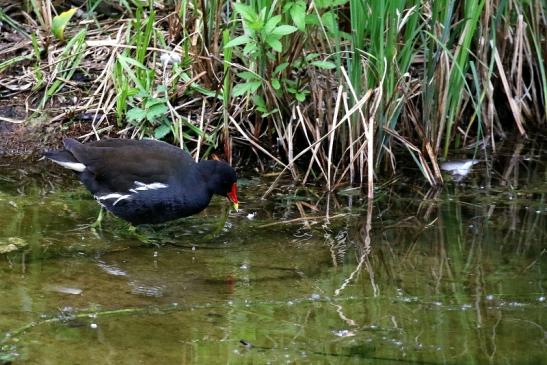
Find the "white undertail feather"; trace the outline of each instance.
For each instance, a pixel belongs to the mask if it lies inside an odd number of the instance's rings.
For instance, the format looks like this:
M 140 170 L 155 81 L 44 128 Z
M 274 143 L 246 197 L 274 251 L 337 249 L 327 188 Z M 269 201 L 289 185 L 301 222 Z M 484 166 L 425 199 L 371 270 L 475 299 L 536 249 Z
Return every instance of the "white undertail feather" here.
M 68 169 L 73 170 L 79 172 L 83 172 L 86 168 L 86 166 L 84 164 L 77 162 L 60 161 L 56 160 L 51 160 L 54 162 Z

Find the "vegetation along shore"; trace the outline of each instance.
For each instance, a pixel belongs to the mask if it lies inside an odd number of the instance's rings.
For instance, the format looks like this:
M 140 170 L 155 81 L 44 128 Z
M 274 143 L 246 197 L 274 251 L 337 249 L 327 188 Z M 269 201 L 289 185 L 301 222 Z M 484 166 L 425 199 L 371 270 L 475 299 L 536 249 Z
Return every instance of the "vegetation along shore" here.
M 453 153 L 464 151 L 476 159 L 489 159 L 496 151 L 496 143 L 504 139 L 526 138 L 545 131 L 547 95 L 546 56 L 546 5 L 544 1 L 416 1 L 365 2 L 360 0 L 204 1 L 27 0 L 19 2 L 0 1 L 0 131 L 5 137 L 1 147 L 4 154 L 22 139 L 40 148 L 67 135 L 84 141 L 108 137 L 137 138 L 151 137 L 179 145 L 202 159 L 215 153 L 234 164 L 255 166 L 261 170 L 289 173 L 300 182 L 318 181 L 329 190 L 350 183 L 362 186 L 371 197 L 376 177 L 390 175 L 411 160 L 420 169 L 424 180 L 434 187 L 443 183 L 439 164 Z

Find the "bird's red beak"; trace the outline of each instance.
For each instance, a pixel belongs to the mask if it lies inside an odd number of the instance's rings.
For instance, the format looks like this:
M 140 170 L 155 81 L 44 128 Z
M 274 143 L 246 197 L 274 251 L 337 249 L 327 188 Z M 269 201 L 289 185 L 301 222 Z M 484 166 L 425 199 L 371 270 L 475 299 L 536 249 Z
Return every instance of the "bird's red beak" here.
M 237 188 L 237 184 L 235 183 L 233 183 L 231 191 L 227 194 L 227 196 L 232 205 L 236 212 L 238 211 L 238 205 Z

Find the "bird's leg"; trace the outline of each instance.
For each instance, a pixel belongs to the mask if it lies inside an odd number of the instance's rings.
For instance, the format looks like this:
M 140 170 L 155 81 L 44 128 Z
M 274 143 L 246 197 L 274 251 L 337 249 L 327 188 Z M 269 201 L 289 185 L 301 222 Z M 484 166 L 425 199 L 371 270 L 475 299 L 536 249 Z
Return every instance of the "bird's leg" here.
M 103 211 L 104 209 L 101 205 L 99 214 L 95 222 L 92 224 L 90 226 L 91 229 L 100 229 L 103 227 L 101 227 L 103 216 Z
M 92 233 L 94 233 L 100 239 L 99 232 L 103 233 L 102 232 L 102 222 L 104 213 L 103 212 L 104 207 L 101 207 L 97 218 L 92 224 L 85 224 L 79 225 L 77 229 L 75 230 L 85 230 L 90 229 Z
M 129 224 L 129 225 L 127 229 L 131 237 L 135 238 L 146 246 L 149 247 L 151 246 L 157 248 L 161 247 L 160 245 L 154 237 L 147 234 L 146 230 L 141 230 L 136 226 Z

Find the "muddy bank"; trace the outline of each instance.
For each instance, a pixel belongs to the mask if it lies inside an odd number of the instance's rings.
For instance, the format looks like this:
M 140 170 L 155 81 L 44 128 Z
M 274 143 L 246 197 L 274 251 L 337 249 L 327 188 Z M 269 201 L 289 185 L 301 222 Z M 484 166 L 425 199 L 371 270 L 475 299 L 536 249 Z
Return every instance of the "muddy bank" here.
M 68 124 L 56 123 L 52 124 L 37 122 L 28 122 L 21 116 L 23 113 L 17 111 L 18 108 L 10 107 L 0 107 L 0 119 L 7 119 L 11 121 L 0 120 L 0 156 L 5 157 L 39 157 L 43 151 L 60 146 L 63 138 L 68 137 L 79 137 L 88 133 L 92 127 L 82 123 L 74 123 Z M 24 121 L 22 123 L 16 121 Z

